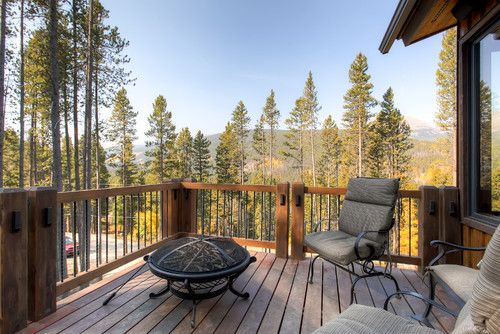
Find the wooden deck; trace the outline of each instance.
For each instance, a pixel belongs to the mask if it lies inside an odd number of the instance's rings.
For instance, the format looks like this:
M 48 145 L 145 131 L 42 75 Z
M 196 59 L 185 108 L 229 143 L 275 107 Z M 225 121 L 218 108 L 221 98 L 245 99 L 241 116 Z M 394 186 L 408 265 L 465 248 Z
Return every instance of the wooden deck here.
M 315 267 L 314 284 L 307 284 L 309 258 L 303 261 L 286 260 L 269 253 L 256 253 L 257 262 L 251 265 L 236 281 L 235 288 L 251 293 L 248 300 L 239 299 L 229 291 L 218 297 L 203 301 L 197 305 L 197 322 L 194 331 L 190 326 L 191 303 L 177 298 L 169 293 L 157 299 L 150 299 L 148 293 L 159 290 L 167 284 L 146 270 L 128 283 L 107 306 L 101 305 L 108 293 L 121 284 L 131 274 L 130 270 L 101 281 L 59 302 L 57 312 L 35 323 L 30 324 L 22 333 L 183 333 L 192 332 L 205 334 L 212 333 L 310 333 L 347 308 L 350 296 L 350 275 L 326 262 L 317 261 Z M 357 303 L 381 307 L 387 295 L 395 291 L 393 283 L 387 279 L 371 278 L 357 284 Z M 427 293 L 427 287 L 418 272 L 396 268 L 393 272 L 402 289 Z M 424 305 L 418 301 L 403 298 L 392 303 L 391 311 L 402 315 L 422 311 Z M 436 328 L 449 333 L 454 324 L 455 319 L 435 310 L 430 319 Z M 444 301 L 448 301 L 439 289 L 437 295 Z M 452 309 L 457 305 L 448 304 Z

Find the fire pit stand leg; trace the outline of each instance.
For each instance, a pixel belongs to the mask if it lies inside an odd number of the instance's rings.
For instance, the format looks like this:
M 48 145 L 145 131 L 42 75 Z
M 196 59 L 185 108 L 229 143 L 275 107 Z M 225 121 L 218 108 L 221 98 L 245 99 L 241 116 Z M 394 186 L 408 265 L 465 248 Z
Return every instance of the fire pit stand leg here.
M 246 299 L 249 298 L 249 293 L 247 292 L 243 293 L 238 291 L 234 289 L 233 284 L 233 278 L 230 278 L 229 281 L 229 290 L 234 294 L 239 297 Z
M 151 298 L 156 298 L 161 296 L 165 294 L 169 291 L 170 291 L 170 282 L 169 280 L 167 286 L 163 289 L 156 293 L 150 293 L 149 296 Z
M 191 323 L 191 328 L 195 328 L 196 320 L 196 300 L 193 299 L 192 304 L 192 308 Z

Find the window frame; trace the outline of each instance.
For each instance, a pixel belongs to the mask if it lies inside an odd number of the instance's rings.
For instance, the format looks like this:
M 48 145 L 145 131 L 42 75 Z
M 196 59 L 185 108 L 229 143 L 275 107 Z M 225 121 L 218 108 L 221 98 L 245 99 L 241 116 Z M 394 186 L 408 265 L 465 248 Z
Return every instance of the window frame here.
M 461 46 L 464 50 L 461 54 L 467 53 L 467 60 L 465 64 L 468 75 L 464 75 L 462 84 L 466 86 L 466 93 L 468 98 L 465 99 L 466 106 L 465 111 L 468 111 L 468 119 L 467 134 L 467 139 L 463 143 L 469 146 L 469 152 L 464 160 L 468 163 L 462 167 L 469 168 L 468 177 L 466 181 L 468 185 L 466 193 L 466 198 L 468 202 L 467 209 L 465 213 L 466 221 L 474 220 L 476 224 L 485 224 L 487 229 L 496 228 L 500 223 L 500 216 L 496 216 L 478 211 L 478 187 L 480 180 L 480 154 L 479 150 L 480 144 L 479 87 L 480 77 L 480 60 L 479 47 L 481 40 L 489 34 L 492 30 L 500 28 L 500 18 L 497 14 L 490 19 L 478 24 L 479 28 L 471 34 Z

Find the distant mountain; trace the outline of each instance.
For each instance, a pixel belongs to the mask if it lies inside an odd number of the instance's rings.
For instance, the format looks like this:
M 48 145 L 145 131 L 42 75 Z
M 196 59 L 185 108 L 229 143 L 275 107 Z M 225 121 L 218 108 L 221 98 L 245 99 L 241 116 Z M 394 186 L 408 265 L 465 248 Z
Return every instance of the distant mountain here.
M 435 126 L 431 122 L 413 117 L 409 116 L 405 116 L 405 118 L 410 125 L 412 132 L 412 139 L 423 141 L 431 141 L 443 136 L 443 133 Z M 210 150 L 212 158 L 215 158 L 216 148 L 218 146 L 221 133 L 214 134 L 206 136 L 211 141 Z M 139 162 L 144 162 L 148 159 L 145 155 L 145 144 L 139 144 L 134 146 L 134 151 Z M 287 130 L 277 130 L 276 134 L 277 136 L 277 152 L 279 152 L 283 147 Z M 251 148 L 252 132 L 251 130 L 247 141 L 247 146 Z

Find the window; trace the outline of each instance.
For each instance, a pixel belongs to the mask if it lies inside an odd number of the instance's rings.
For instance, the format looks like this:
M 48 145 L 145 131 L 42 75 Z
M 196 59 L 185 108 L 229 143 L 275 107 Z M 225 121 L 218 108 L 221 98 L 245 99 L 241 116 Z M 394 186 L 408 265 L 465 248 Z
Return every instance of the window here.
M 471 146 L 473 155 L 471 179 L 472 189 L 472 213 L 481 215 L 488 219 L 500 221 L 500 22 L 496 22 L 473 46 L 472 65 L 472 90 L 471 98 L 472 110 L 472 141 Z

